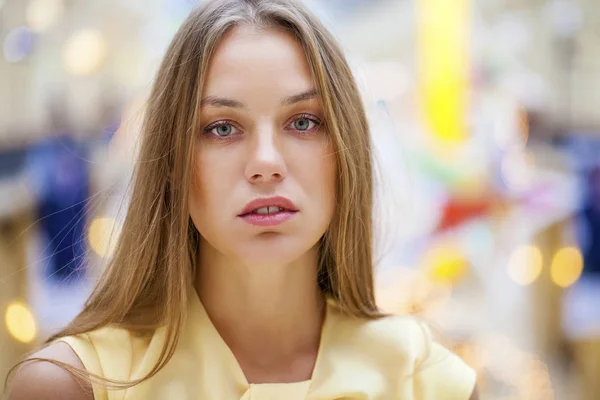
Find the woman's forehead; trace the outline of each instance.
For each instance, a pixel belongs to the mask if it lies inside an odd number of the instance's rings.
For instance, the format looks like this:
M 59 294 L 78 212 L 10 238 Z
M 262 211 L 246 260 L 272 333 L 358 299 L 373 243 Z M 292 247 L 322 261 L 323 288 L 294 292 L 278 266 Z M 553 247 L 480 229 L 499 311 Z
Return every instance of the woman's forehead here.
M 281 29 L 270 28 L 266 29 L 258 29 L 246 26 L 239 26 L 232 29 L 223 37 L 209 63 L 206 80 L 205 93 L 209 95 L 222 95 L 224 91 L 231 95 L 248 90 L 274 90 L 285 97 L 306 91 L 314 87 L 311 70 L 301 45 L 292 34 Z

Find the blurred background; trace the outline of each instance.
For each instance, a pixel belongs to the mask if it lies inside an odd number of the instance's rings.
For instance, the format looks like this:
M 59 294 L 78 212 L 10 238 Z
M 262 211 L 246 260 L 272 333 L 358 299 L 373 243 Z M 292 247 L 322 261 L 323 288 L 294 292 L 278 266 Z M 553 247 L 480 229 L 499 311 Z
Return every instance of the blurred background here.
M 342 42 L 365 96 L 377 158 L 378 300 L 387 312 L 421 314 L 438 330 L 441 340 L 477 370 L 482 399 L 600 399 L 600 247 L 600 116 L 595 105 L 600 104 L 600 2 L 591 0 L 305 0 Z M 166 46 L 196 1 L 188 0 L 0 0 L 0 391 L 7 371 L 20 357 L 77 314 L 110 253 L 126 203 L 125 191 L 135 154 L 137 133 L 145 99 Z

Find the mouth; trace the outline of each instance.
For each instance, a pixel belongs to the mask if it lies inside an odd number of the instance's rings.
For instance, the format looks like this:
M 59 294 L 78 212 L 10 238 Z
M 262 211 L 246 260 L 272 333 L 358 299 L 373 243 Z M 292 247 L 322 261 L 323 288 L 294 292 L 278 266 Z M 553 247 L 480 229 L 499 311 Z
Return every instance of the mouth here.
M 263 198 L 254 200 L 247 204 L 238 216 L 250 224 L 258 226 L 273 226 L 281 224 L 287 221 L 296 215 L 299 211 L 292 201 L 283 197 L 274 197 L 270 198 Z
M 281 212 L 297 212 L 293 210 L 289 210 L 281 207 L 275 206 L 265 206 L 253 210 L 248 213 L 240 215 L 243 216 L 250 214 L 263 215 L 272 215 Z

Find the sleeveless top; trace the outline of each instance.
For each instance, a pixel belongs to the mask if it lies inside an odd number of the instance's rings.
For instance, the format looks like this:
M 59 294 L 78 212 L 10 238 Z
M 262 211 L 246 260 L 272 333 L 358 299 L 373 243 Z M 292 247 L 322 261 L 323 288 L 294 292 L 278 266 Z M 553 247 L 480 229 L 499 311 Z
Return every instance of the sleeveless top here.
M 246 379 L 235 357 L 210 320 L 198 296 L 193 292 L 189 313 L 173 357 L 163 369 L 150 379 L 126 390 L 107 390 L 93 384 L 94 400 L 170 399 L 233 400 L 285 400 L 382 399 L 422 400 L 468 400 L 475 385 L 476 373 L 458 357 L 431 339 L 428 328 L 412 316 L 393 316 L 371 321 L 349 317 L 342 314 L 332 301 L 328 301 L 319 350 L 311 379 L 304 382 L 251 384 Z M 149 337 L 137 337 L 123 329 L 105 327 L 88 333 L 57 339 L 70 345 L 88 371 L 106 378 L 128 380 L 141 378 L 156 364 L 165 340 L 165 328 L 159 328 Z

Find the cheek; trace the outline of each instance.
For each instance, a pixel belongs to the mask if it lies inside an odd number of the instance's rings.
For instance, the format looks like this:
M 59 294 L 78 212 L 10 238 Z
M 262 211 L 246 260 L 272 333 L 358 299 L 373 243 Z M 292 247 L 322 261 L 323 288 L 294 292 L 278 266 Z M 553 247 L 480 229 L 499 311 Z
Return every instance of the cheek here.
M 230 219 L 237 209 L 236 204 L 233 203 L 233 191 L 239 185 L 241 165 L 236 161 L 241 159 L 239 152 L 232 148 L 215 148 L 208 146 L 203 149 L 199 143 L 195 156 L 195 161 L 193 165 L 193 180 L 189 198 L 189 207 L 191 216 L 199 231 L 201 227 L 205 230 L 221 230 L 228 224 Z
M 204 227 L 211 223 L 210 218 L 212 214 L 209 210 L 213 210 L 218 201 L 222 179 L 218 179 L 220 175 L 215 173 L 215 169 L 210 168 L 210 158 L 198 151 L 196 155 L 196 159 L 193 165 L 193 170 L 192 185 L 190 189 L 189 204 L 190 214 L 199 232 Z
M 215 152 L 208 149 L 203 149 L 198 144 L 195 156 L 195 161 L 193 165 L 193 180 L 191 194 L 194 201 L 194 205 L 201 207 L 211 206 L 216 201 L 215 197 L 218 197 L 221 187 L 226 179 L 225 165 L 218 165 L 224 157 L 219 157 L 214 154 Z
M 304 160 L 306 184 L 311 191 L 313 199 L 318 202 L 323 212 L 329 219 L 333 213 L 336 197 L 337 164 L 332 145 L 327 143 L 322 145 L 312 153 L 310 160 Z M 305 167 L 310 165 L 310 169 Z

